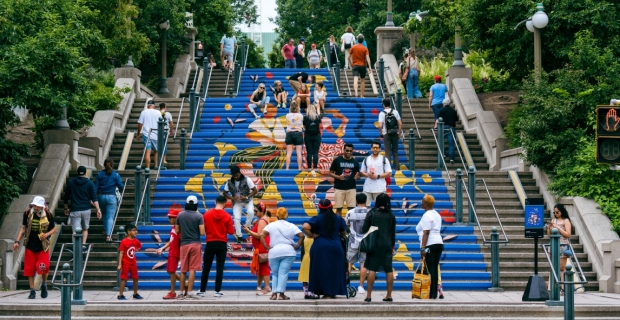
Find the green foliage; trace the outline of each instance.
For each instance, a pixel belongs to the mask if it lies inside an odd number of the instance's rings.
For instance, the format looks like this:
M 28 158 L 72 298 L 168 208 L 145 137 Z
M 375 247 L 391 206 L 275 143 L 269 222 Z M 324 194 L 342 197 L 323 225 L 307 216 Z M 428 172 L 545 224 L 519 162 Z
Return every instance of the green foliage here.
M 284 65 L 284 59 L 282 56 L 281 52 L 280 52 L 283 45 L 283 40 L 282 43 L 276 42 L 273 43 L 271 52 L 269 53 L 267 58 L 268 60 L 268 66 L 271 68 L 282 68 Z
M 595 159 L 596 155 L 596 142 L 590 137 L 582 137 L 578 141 L 573 157 L 568 157 L 556 167 L 555 174 L 549 188 L 560 196 L 577 196 L 586 197 L 592 199 L 599 204 L 603 213 L 608 215 L 616 232 L 620 232 L 620 193 L 617 192 L 617 187 L 620 183 L 620 171 L 614 171 L 610 170 L 608 165 L 597 164 Z
M 0 222 L 8 210 L 13 198 L 19 197 L 20 188 L 16 184 L 26 179 L 26 168 L 20 156 L 24 156 L 28 155 L 28 151 L 25 145 L 15 143 L 5 139 L 4 140 L 4 133 L 0 138 Z

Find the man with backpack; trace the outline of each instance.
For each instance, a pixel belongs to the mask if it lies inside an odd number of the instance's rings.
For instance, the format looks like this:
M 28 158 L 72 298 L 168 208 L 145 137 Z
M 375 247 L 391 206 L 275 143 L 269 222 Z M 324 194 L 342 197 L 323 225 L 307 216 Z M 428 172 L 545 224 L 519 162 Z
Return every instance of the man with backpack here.
M 371 143 L 371 150 L 372 154 L 363 160 L 360 172 L 362 176 L 366 177 L 363 188 L 363 192 L 367 197 L 366 205 L 370 206 L 373 201 L 375 201 L 377 196 L 387 191 L 387 185 L 386 178 L 390 178 L 392 171 L 390 164 L 384 156 L 380 155 L 381 144 L 378 140 Z
M 295 57 L 296 63 L 296 68 L 300 69 L 304 67 L 305 53 L 305 40 L 302 36 L 299 41 L 299 44 L 294 48 L 293 55 Z
M 384 109 L 379 115 L 378 121 L 379 125 L 380 135 L 383 139 L 385 146 L 385 153 L 388 161 L 391 161 L 396 171 L 400 166 L 399 165 L 398 150 L 400 133 L 402 132 L 402 122 L 398 111 L 391 108 L 391 100 L 388 98 L 384 98 L 382 102 Z

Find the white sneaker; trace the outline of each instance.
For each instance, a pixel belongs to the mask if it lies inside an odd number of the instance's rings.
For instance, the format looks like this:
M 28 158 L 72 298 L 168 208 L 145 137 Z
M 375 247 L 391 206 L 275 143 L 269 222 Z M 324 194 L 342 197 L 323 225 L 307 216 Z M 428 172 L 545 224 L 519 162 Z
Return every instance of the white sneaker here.
M 186 299 L 198 299 L 202 297 L 203 296 L 198 296 L 197 294 L 193 294 L 189 293 L 186 295 Z
M 206 296 L 206 292 L 202 292 L 198 291 L 200 292 L 195 293 L 195 296 L 200 297 L 204 297 Z
M 225 294 L 221 292 L 214 292 L 214 297 L 223 297 Z
M 366 293 L 366 291 L 362 286 L 358 286 L 357 291 L 357 293 L 362 294 Z
M 255 113 L 255 118 L 258 119 L 260 119 L 260 116 L 256 114 Z

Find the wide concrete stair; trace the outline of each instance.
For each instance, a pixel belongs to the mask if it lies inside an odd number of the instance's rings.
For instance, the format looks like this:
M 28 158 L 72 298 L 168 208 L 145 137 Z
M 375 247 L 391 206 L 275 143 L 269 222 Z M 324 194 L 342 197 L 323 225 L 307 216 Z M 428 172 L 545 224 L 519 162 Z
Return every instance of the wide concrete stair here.
M 186 91 L 180 95 L 186 98 L 188 97 L 193 86 L 202 98 L 203 95 L 204 86 L 208 84 L 208 88 L 207 95 L 210 97 L 229 97 L 229 89 L 234 87 L 234 74 L 229 75 L 228 71 L 218 68 L 214 68 L 211 73 L 210 69 L 207 69 L 206 76 L 207 81 L 198 80 L 199 70 L 191 70 L 189 78 L 193 85 L 188 85 Z M 209 78 L 209 72 L 210 76 L 210 81 Z
M 353 71 L 349 69 L 340 69 L 340 90 L 341 94 L 351 97 L 355 97 L 355 92 Z M 363 96 L 368 98 L 373 97 L 377 97 L 377 94 L 373 92 L 372 86 L 370 78 L 370 74 L 368 74 L 364 80 L 364 89 Z M 379 80 L 377 75 L 376 70 L 373 69 L 373 75 L 375 84 L 378 91 L 380 90 Z M 361 94 L 361 85 L 362 84 L 358 83 L 358 96 Z M 358 82 L 362 82 L 362 79 L 358 79 Z

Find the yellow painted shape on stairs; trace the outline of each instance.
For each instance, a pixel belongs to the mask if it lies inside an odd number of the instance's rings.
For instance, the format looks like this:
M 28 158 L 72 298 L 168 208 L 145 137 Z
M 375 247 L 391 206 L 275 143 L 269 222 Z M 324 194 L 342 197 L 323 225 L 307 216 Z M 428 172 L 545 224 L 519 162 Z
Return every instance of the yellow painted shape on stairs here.
M 379 126 L 379 123 L 380 122 L 376 121 L 375 120 L 374 125 L 378 130 Z
M 212 170 L 216 169 L 214 162 L 214 157 L 211 157 L 205 162 L 203 166 L 203 170 Z
M 396 249 L 396 253 L 393 258 L 393 261 L 396 261 L 403 262 L 407 268 L 411 271 L 413 270 L 414 264 L 412 259 L 409 253 L 409 249 L 407 248 L 406 244 L 402 243 L 399 240 L 398 244 L 398 248 Z
M 305 182 L 310 182 L 310 187 L 314 187 L 315 191 L 317 185 L 320 183 L 321 179 L 319 178 L 312 177 L 308 171 L 302 171 L 295 176 L 294 180 L 297 186 L 300 193 L 300 196 L 305 213 L 309 216 L 315 216 L 319 213 L 314 203 L 310 198 L 305 190 L 306 188 Z M 312 192 L 314 195 L 314 191 Z
M 282 201 L 282 198 L 280 193 L 279 193 L 275 184 L 271 184 L 269 185 L 268 185 L 262 198 L 260 199 L 265 200 L 271 200 Z
M 431 183 L 433 181 L 432 177 L 428 174 L 423 174 L 421 177 L 425 183 Z
M 201 196 L 203 202 L 203 206 L 204 206 L 206 210 L 206 204 L 204 195 L 203 190 L 203 179 L 205 178 L 205 174 L 199 174 L 187 180 L 189 181 L 184 185 L 185 191 L 193 192 L 196 193 Z
M 228 111 L 232 109 L 232 105 L 230 104 L 225 104 L 224 107 L 224 109 Z
M 221 157 L 228 151 L 233 151 L 237 150 L 236 146 L 235 146 L 232 144 L 230 144 L 222 142 L 216 142 L 214 145 L 219 151 Z
M 401 172 L 403 171 L 396 171 L 394 175 L 396 185 L 402 189 L 407 183 L 413 182 L 413 178 L 410 178 L 406 176 Z

